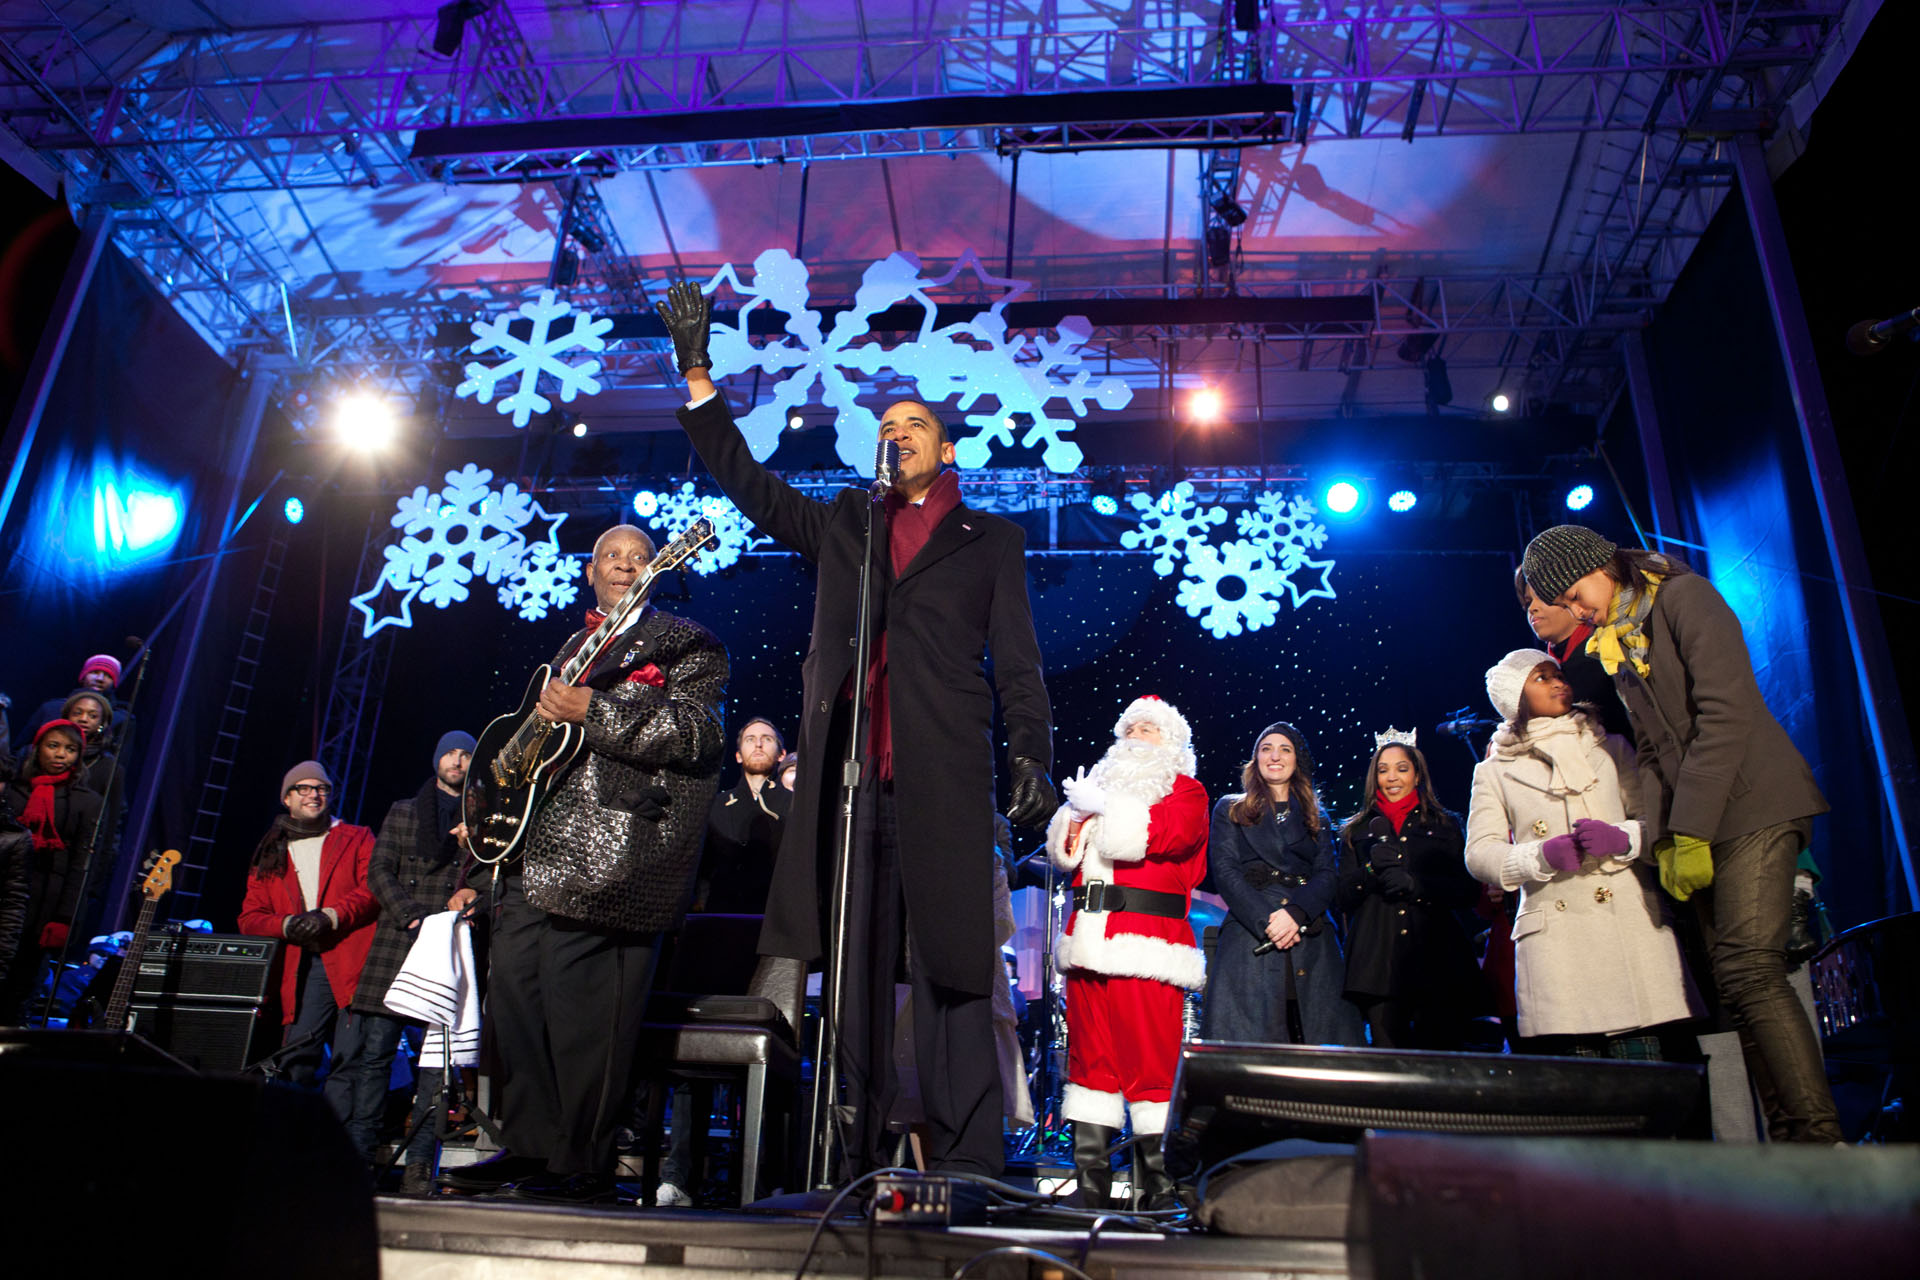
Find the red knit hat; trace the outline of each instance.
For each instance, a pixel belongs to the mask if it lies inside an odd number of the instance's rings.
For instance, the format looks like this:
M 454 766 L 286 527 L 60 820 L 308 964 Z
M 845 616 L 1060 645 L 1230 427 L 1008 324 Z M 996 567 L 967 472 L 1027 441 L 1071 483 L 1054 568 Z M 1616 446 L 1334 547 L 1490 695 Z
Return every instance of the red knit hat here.
M 80 670 L 78 680 L 83 681 L 90 672 L 97 670 L 107 672 L 116 688 L 122 676 L 122 665 L 116 658 L 106 654 L 97 654 L 88 658 Z
M 33 743 L 36 747 L 49 732 L 58 728 L 62 728 L 72 733 L 83 746 L 86 738 L 85 732 L 74 721 L 62 718 L 57 718 L 45 722 L 34 734 Z

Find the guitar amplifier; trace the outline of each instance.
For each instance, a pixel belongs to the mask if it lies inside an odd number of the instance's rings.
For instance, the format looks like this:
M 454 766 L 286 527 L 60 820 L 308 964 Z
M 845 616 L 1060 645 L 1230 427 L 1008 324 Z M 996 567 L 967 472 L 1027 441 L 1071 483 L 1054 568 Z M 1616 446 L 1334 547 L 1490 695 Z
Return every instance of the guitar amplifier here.
M 259 1005 L 267 998 L 278 941 L 251 936 L 186 933 L 151 935 L 138 961 L 139 969 L 133 988 L 132 1003 L 149 1006 L 174 1001 L 251 1006 Z
M 136 995 L 130 1005 L 128 1028 L 197 1070 L 239 1074 L 252 1060 L 251 1043 L 260 1018 L 259 1003 L 217 1003 L 143 999 Z

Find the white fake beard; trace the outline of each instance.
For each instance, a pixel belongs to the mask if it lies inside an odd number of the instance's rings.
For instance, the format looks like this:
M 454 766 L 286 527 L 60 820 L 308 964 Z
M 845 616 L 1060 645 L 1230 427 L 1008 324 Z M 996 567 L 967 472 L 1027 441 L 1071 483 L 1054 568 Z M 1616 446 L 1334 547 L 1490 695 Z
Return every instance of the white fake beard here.
M 1193 767 L 1191 752 L 1136 739 L 1118 740 L 1089 772 L 1089 780 L 1103 789 L 1151 803 L 1169 795 L 1176 778 Z

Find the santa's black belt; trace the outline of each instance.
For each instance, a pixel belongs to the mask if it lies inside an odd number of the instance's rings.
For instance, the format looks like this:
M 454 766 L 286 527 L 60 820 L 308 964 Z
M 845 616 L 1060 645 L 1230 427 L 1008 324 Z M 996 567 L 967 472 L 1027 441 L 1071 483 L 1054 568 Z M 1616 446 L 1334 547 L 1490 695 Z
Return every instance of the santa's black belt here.
M 1073 904 L 1076 909 L 1097 912 L 1121 911 L 1173 919 L 1185 919 L 1188 914 L 1188 903 L 1184 895 L 1116 885 L 1102 881 L 1093 881 L 1073 889 Z
M 1309 876 L 1286 873 L 1264 862 L 1242 864 L 1241 872 L 1251 886 L 1262 887 L 1276 883 L 1296 888 L 1303 887 L 1308 883 Z

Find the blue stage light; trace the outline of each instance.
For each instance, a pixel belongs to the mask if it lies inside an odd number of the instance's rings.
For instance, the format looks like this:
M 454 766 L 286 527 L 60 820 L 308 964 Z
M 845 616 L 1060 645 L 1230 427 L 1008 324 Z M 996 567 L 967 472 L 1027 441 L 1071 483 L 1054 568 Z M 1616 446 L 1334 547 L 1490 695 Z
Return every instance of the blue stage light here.
M 1417 496 L 1413 491 L 1406 489 L 1401 489 L 1394 492 L 1388 499 L 1388 506 L 1391 511 L 1398 513 L 1404 513 L 1413 509 L 1417 503 Z
M 1575 485 L 1567 491 L 1565 498 L 1565 506 L 1572 511 L 1581 511 L 1590 505 L 1595 496 L 1592 486 L 1585 483 Z
M 1117 514 L 1119 510 L 1119 504 L 1117 498 L 1109 494 L 1100 494 L 1093 497 L 1091 501 L 1091 506 L 1094 512 L 1103 516 L 1112 516 Z
M 96 483 L 93 489 L 92 516 L 94 549 L 103 565 L 123 564 L 162 554 L 172 548 L 180 533 L 182 509 L 178 492 L 155 487 L 132 478 L 117 483 L 111 480 Z
M 1362 497 L 1361 489 L 1351 481 L 1341 480 L 1328 485 L 1323 495 L 1323 506 L 1330 513 L 1343 516 L 1353 513 L 1360 504 Z
M 283 506 L 283 512 L 287 523 L 297 525 L 304 519 L 304 503 L 297 497 L 288 497 Z

